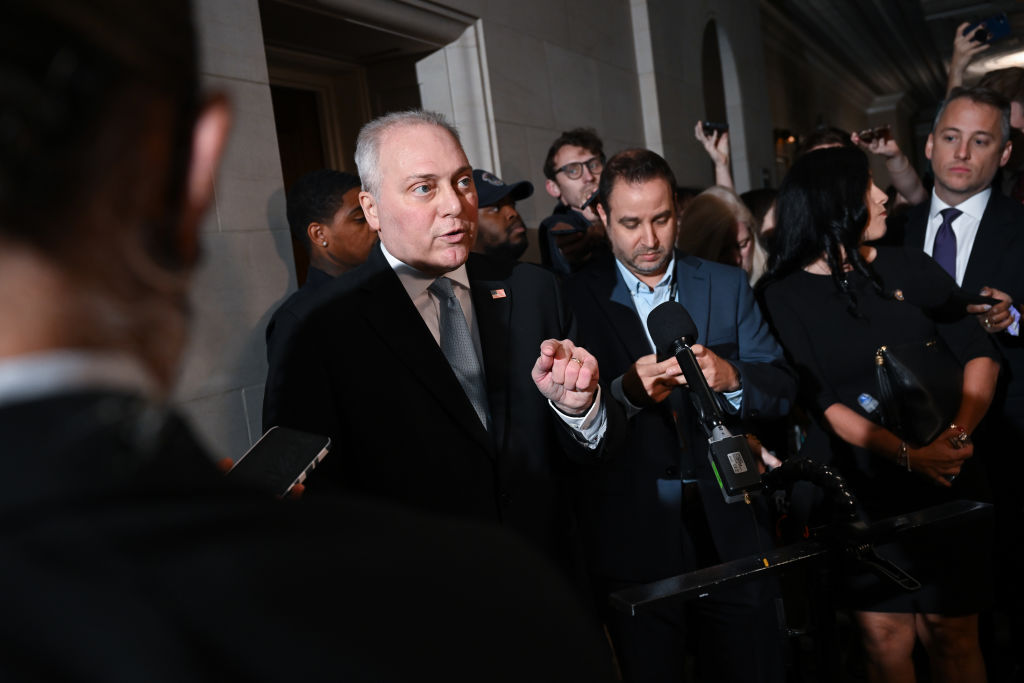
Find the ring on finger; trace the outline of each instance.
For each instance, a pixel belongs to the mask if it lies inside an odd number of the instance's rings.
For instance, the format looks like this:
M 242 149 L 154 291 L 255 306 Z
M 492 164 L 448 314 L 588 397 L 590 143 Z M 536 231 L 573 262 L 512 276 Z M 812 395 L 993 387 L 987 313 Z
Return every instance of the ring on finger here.
M 570 358 L 570 361 L 575 362 L 581 367 L 584 365 L 583 361 L 576 357 L 574 356 Z
M 989 319 L 985 317 L 984 321 L 984 325 L 986 328 L 991 327 L 991 323 Z

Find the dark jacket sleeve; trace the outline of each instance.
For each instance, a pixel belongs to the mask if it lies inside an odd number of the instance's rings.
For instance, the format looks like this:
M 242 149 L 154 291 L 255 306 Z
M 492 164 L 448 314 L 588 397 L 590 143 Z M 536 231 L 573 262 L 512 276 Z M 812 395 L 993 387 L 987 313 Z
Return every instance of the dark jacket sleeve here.
M 736 310 L 739 347 L 737 360 L 731 361 L 739 372 L 743 391 L 741 418 L 770 418 L 787 416 L 792 409 L 797 390 L 796 376 L 785 360 L 782 349 L 764 319 L 750 287 L 744 281 L 739 284 Z
M 798 374 L 800 379 L 799 393 L 801 405 L 810 409 L 820 417 L 829 406 L 841 401 L 826 380 L 817 359 L 817 353 L 810 334 L 801 315 L 789 296 L 787 284 L 783 281 L 768 286 L 764 291 L 763 296 L 766 312 L 791 364 Z

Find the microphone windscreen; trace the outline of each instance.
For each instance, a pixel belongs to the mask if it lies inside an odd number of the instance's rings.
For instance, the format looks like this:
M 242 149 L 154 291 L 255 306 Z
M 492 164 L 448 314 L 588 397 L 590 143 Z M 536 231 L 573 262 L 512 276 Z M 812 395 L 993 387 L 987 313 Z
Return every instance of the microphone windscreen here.
M 651 311 L 647 319 L 647 328 L 654 343 L 659 356 L 672 355 L 671 350 L 674 341 L 686 337 L 691 344 L 697 342 L 698 332 L 695 324 L 685 307 L 676 301 L 669 300 L 659 305 Z

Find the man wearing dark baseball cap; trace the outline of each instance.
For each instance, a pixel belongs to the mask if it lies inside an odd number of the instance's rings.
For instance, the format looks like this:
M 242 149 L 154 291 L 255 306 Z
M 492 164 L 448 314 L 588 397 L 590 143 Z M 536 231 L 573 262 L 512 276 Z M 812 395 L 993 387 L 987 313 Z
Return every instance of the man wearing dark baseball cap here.
M 533 185 L 528 181 L 506 184 L 492 173 L 479 169 L 474 169 L 473 176 L 479 200 L 478 233 L 473 251 L 504 260 L 514 261 L 520 257 L 527 248 L 528 242 L 525 225 L 515 206 L 515 202 L 531 196 L 533 192 Z

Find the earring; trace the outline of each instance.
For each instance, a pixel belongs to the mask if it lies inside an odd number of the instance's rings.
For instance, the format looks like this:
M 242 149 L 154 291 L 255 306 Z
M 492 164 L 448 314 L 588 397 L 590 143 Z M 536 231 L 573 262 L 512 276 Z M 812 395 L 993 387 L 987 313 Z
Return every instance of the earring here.
M 326 240 L 322 241 L 322 246 L 327 247 L 328 245 Z

